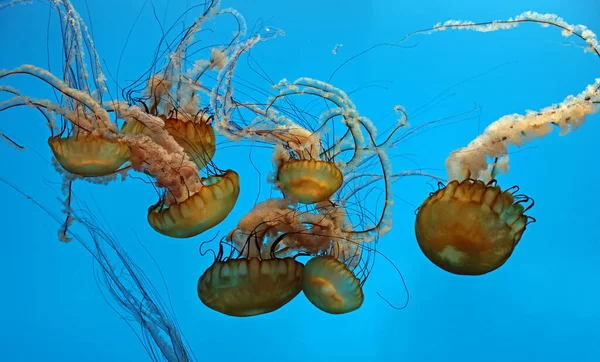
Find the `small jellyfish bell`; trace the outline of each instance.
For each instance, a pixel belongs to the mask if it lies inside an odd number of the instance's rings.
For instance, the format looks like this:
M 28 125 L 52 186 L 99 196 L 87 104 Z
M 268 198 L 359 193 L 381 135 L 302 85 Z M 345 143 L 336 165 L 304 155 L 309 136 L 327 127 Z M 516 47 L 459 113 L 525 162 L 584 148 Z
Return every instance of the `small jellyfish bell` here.
M 319 138 L 318 134 L 299 127 L 292 127 L 283 132 L 270 132 L 270 137 L 275 137 L 281 143 L 276 146 L 274 154 L 274 160 L 276 171 L 275 183 L 285 196 L 303 204 L 312 204 L 328 200 L 339 190 L 343 183 L 344 177 L 336 163 L 330 160 L 323 160 L 314 152 L 310 152 L 310 148 L 314 148 L 314 144 Z M 264 134 L 260 130 L 258 134 Z
M 303 291 L 305 296 L 315 307 L 327 313 L 334 314 L 345 314 L 359 309 L 362 305 L 364 300 L 363 287 L 372 267 L 371 263 L 374 259 L 369 257 L 371 252 L 375 252 L 376 241 L 370 246 L 366 246 L 373 241 L 366 233 L 352 231 L 356 226 L 351 227 L 351 221 L 347 216 L 346 210 L 338 205 L 331 205 L 327 206 L 322 203 L 323 210 L 322 214 L 333 218 L 341 228 L 336 229 L 328 235 L 330 239 L 329 248 L 320 251 L 306 263 L 303 278 Z
M 282 163 L 277 172 L 277 180 L 281 186 L 282 190 L 300 203 L 311 204 L 329 199 L 341 186 L 343 182 L 343 176 L 340 170 L 333 162 L 314 160 L 290 160 Z
M 351 312 L 361 307 L 364 299 L 361 280 L 357 278 L 347 265 L 334 257 L 329 255 L 315 256 L 306 263 L 303 277 L 302 290 L 309 301 L 316 307 L 325 312 L 332 314 L 342 314 Z

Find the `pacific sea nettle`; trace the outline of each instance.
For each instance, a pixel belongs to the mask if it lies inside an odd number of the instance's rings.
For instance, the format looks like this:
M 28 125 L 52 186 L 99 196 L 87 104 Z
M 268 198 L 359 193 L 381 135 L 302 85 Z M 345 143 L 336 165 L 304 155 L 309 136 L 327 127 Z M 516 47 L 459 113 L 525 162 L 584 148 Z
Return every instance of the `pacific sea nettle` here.
M 343 175 L 336 165 L 332 162 L 314 160 L 292 160 L 284 161 L 278 169 L 277 178 L 284 192 L 300 203 L 309 204 L 320 202 L 329 199 L 341 186 L 343 182 Z
M 304 265 L 291 258 L 285 258 L 261 259 L 253 257 L 249 258 L 229 259 L 225 261 L 215 261 L 211 267 L 207 269 L 199 279 L 197 290 L 199 298 L 205 305 L 214 310 L 227 315 L 242 317 L 251 316 L 268 313 L 277 310 L 290 301 L 302 290 L 302 280 Z
M 525 230 L 530 218 L 524 214 L 533 204 L 532 202 L 527 206 L 522 205 L 532 200 L 522 195 L 513 195 L 514 188 L 503 191 L 493 182 L 486 184 L 484 182 L 468 179 L 461 182 L 455 180 L 428 197 L 419 208 L 415 225 L 416 238 L 421 249 L 427 258 L 444 270 L 459 275 L 481 275 L 492 271 L 503 265 L 509 258 Z
M 240 190 L 239 175 L 232 170 L 228 170 L 223 174 L 202 179 L 204 186 L 196 193 L 182 201 L 173 203 L 168 206 L 160 203 L 149 208 L 148 213 L 148 222 L 156 231 L 164 235 L 176 238 L 187 238 L 198 235 L 222 222 L 235 206 Z
M 64 169 L 72 174 L 83 177 L 98 177 L 110 175 L 117 171 L 128 159 L 130 155 L 130 150 L 127 144 L 117 139 L 113 139 L 105 135 L 96 135 L 80 132 L 68 137 L 55 136 L 48 139 L 48 143 L 57 161 Z
M 332 314 L 342 314 L 351 312 L 357 309 L 362 305 L 364 298 L 361 282 L 347 266 L 347 265 L 334 257 L 327 255 L 315 257 L 309 260 L 305 266 L 302 284 L 302 288 L 305 295 L 310 302 L 322 311 Z

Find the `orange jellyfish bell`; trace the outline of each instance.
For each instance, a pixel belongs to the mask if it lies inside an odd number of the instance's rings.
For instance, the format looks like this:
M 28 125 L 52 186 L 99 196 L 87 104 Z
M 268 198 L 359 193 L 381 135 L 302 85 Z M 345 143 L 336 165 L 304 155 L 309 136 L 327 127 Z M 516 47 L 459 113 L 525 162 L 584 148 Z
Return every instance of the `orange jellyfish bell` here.
M 508 260 L 526 228 L 529 218 L 523 214 L 527 210 L 520 204 L 531 199 L 523 197 L 516 201 L 510 189 L 503 192 L 498 186 L 468 179 L 461 182 L 455 180 L 426 199 L 418 210 L 415 226 L 416 238 L 421 249 L 427 258 L 439 267 L 451 273 L 463 275 L 481 275 L 492 271 L 500 267 Z
M 232 316 L 244 317 L 268 313 L 277 310 L 293 299 L 302 290 L 302 278 L 304 266 L 292 258 L 278 259 L 262 259 L 254 258 L 230 259 L 226 261 L 217 261 L 205 271 L 198 281 L 198 296 L 205 305 L 214 310 Z
M 309 260 L 305 267 L 302 285 L 303 291 L 309 301 L 318 308 L 328 313 L 335 314 L 342 314 L 351 312 L 357 309 L 362 305 L 364 298 L 360 281 L 348 268 L 345 264 L 331 256 L 318 256 Z
M 175 118 L 168 118 L 161 116 L 165 124 L 165 128 L 168 132 L 190 157 L 190 160 L 196 164 L 199 170 L 203 169 L 210 161 L 214 156 L 216 149 L 216 136 L 213 127 L 203 120 L 197 122 L 189 121 L 185 122 Z
M 329 199 L 341 186 L 343 181 L 343 175 L 336 165 L 332 162 L 314 160 L 294 160 L 286 161 L 279 167 L 277 177 L 283 191 L 300 203 L 311 204 Z
M 48 143 L 57 161 L 64 169 L 73 174 L 84 177 L 93 177 L 106 176 L 115 172 L 127 161 L 130 156 L 130 149 L 126 144 L 118 140 L 114 140 L 101 136 L 76 134 L 75 135 L 63 138 L 58 136 L 48 138 Z
M 239 175 L 232 170 L 227 170 L 223 175 L 210 177 L 202 180 L 205 185 L 200 190 L 183 201 L 166 206 L 161 205 L 150 207 L 148 211 L 148 222 L 158 232 L 164 235 L 176 238 L 186 238 L 195 236 L 215 226 L 225 219 L 234 207 L 240 192 Z
M 183 121 L 175 117 L 169 118 L 162 115 L 158 117 L 163 120 L 165 129 L 184 150 L 185 153 L 189 156 L 191 161 L 195 163 L 199 170 L 203 169 L 212 159 L 216 151 L 216 135 L 212 126 L 207 122 L 208 118 L 204 114 L 200 121 Z M 144 134 L 150 136 L 144 124 L 135 120 L 131 120 L 122 126 L 122 132 L 126 134 Z

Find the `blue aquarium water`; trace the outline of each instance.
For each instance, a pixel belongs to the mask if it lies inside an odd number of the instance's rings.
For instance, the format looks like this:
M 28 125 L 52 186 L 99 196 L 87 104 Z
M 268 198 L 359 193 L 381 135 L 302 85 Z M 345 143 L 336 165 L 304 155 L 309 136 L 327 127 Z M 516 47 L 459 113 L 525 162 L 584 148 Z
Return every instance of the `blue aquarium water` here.
M 0 191 L 5 204 L 0 213 L 0 284 L 0 361 L 469 361 L 599 361 L 600 247 L 597 151 L 600 53 L 595 32 L 600 32 L 600 4 L 594 0 L 449 1 L 225 0 L 211 4 L 187 0 L 71 1 L 14 2 L 0 0 Z M 304 264 L 315 254 L 336 256 L 364 294 L 364 303 L 350 313 L 332 314 L 315 307 L 302 291 L 279 310 L 247 317 L 229 316 L 198 297 L 198 279 L 213 265 L 220 243 L 242 220 L 261 222 L 280 210 L 268 203 L 262 215 L 253 208 L 268 199 L 293 196 L 277 172 L 291 154 L 300 159 L 324 158 L 340 169 L 345 183 L 326 205 L 343 212 L 340 225 L 327 230 L 314 207 L 289 202 L 282 209 L 295 217 L 262 249 L 261 263 L 274 258 L 269 249 L 276 237 L 310 224 L 312 232 L 285 242 L 275 257 L 294 256 Z M 502 190 L 518 185 L 526 210 L 528 225 L 512 255 L 498 247 L 490 252 L 510 256 L 504 265 L 485 266 L 490 273 L 449 273 L 444 265 L 464 256 L 455 248 L 428 255 L 415 237 L 416 210 L 433 193 L 451 181 L 469 177 L 487 182 L 494 176 Z M 230 168 L 239 174 L 240 192 L 230 211 L 222 202 L 205 206 L 205 219 L 222 213 L 223 221 L 181 235 L 149 224 L 148 213 L 160 213 L 166 206 L 150 207 L 161 200 L 173 208 L 215 181 L 200 183 L 193 161 L 177 158 L 184 151 L 168 147 L 175 141 L 160 127 L 148 136 L 127 134 L 117 128 L 138 121 L 156 124 L 191 113 L 216 130 L 216 152 L 201 177 L 218 175 Z M 80 178 L 61 168 L 48 145 L 48 137 L 73 135 L 73 122 L 83 119 L 98 138 L 109 128 L 126 150 L 124 169 L 117 176 Z M 443 238 L 457 231 L 438 226 L 451 217 L 470 227 L 478 223 L 477 215 L 452 207 L 418 226 Z M 228 301 L 237 305 L 269 297 L 264 286 Z M 162 83 L 147 82 L 169 73 L 177 86 L 161 92 Z M 261 238 L 235 256 L 245 264 Z M 316 138 L 298 136 L 287 121 L 316 134 Z M 330 297 L 333 286 L 320 279 L 317 290 Z M 502 239 L 487 220 L 483 233 Z M 462 250 L 480 258 L 477 242 Z M 465 239 L 480 240 L 473 228 L 465 228 Z M 298 138 L 313 145 L 299 151 Z M 323 190 L 335 183 L 329 179 L 315 189 Z M 351 243 L 333 242 L 340 233 Z M 200 29 L 192 24 L 204 13 Z M 323 249 L 323 242 L 337 244 Z

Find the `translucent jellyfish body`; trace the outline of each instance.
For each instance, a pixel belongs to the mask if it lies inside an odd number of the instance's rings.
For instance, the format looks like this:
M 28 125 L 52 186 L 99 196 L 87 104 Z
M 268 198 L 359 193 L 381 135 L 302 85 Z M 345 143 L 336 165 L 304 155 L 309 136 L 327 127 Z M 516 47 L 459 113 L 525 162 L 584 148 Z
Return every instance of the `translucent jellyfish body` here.
M 148 211 L 148 220 L 151 226 L 158 232 L 164 235 L 177 238 L 188 238 L 199 234 L 215 226 L 225 219 L 234 207 L 240 192 L 239 174 L 231 170 L 227 170 L 223 175 L 210 177 L 203 180 L 205 185 L 200 190 L 183 201 L 166 206 L 161 204 L 151 207 Z
M 305 266 L 302 287 L 304 293 L 308 300 L 318 308 L 325 312 L 333 314 L 341 314 L 350 312 L 356 310 L 362 305 L 364 298 L 360 281 L 346 265 L 338 260 L 331 256 L 319 256 L 311 259 Z
M 93 177 L 104 176 L 112 174 L 120 168 L 128 159 L 130 155 L 130 149 L 126 144 L 118 140 L 112 140 L 101 136 L 89 135 L 76 135 L 64 138 L 59 136 L 49 138 L 48 143 L 57 161 L 64 169 L 73 174 L 84 177 Z
M 341 186 L 343 181 L 343 177 L 342 173 L 335 164 L 331 162 L 312 160 L 290 160 L 283 163 L 278 170 L 277 178 L 284 192 L 300 203 L 309 204 L 320 202 L 329 199 Z
M 240 258 L 224 261 L 216 261 L 198 280 L 198 296 L 205 305 L 214 310 L 232 316 L 244 317 L 268 313 L 279 309 L 295 297 L 302 289 L 302 278 L 304 266 L 292 258 L 276 259 Z
M 439 190 L 426 199 L 419 209 L 415 225 L 416 238 L 421 249 L 427 258 L 439 267 L 449 272 L 464 275 L 481 275 L 497 269 L 507 261 L 525 230 L 528 220 L 522 203 L 530 199 L 520 196 L 515 203 L 515 196 L 508 190 L 503 192 L 498 186 L 486 184 L 481 181 L 465 180 L 450 182 L 446 187 Z

